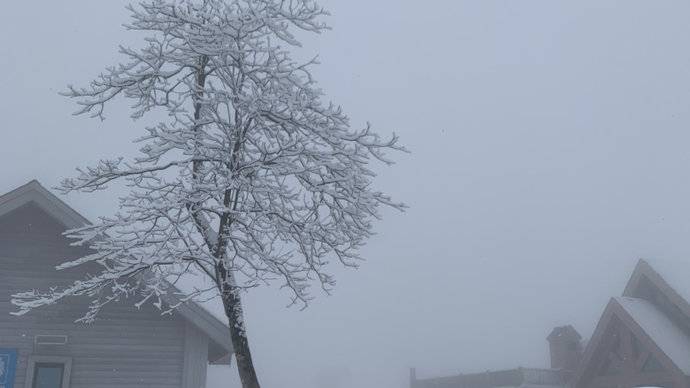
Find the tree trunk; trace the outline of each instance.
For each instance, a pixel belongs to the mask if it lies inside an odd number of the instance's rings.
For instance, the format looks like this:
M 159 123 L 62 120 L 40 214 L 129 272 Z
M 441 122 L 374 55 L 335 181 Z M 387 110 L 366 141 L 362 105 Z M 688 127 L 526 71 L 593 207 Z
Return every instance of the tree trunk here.
M 243 388 L 260 388 L 257 375 L 254 367 L 248 341 L 239 291 L 234 287 L 225 283 L 222 294 L 222 298 L 226 315 L 229 320 L 230 333 L 238 370 L 241 382 Z

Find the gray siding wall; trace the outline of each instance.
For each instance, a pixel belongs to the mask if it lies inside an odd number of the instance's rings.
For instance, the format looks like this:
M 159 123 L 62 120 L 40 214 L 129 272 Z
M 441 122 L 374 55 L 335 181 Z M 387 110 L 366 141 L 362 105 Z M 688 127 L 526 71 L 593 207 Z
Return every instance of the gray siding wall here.
M 97 322 L 91 325 L 82 325 L 73 323 L 85 311 L 88 301 L 73 299 L 61 304 L 37 310 L 21 317 L 12 316 L 8 313 L 16 308 L 9 303 L 12 293 L 33 289 L 43 289 L 61 282 L 66 282 L 79 276 L 79 272 L 55 272 L 54 265 L 80 254 L 79 248 L 71 247 L 61 235 L 62 227 L 35 206 L 25 206 L 0 219 L 0 347 L 18 348 L 19 352 L 15 388 L 24 388 L 28 357 L 32 355 L 72 356 L 71 388 L 113 388 L 117 387 L 158 388 L 183 388 L 183 372 L 185 361 L 185 336 L 189 330 L 184 320 L 178 316 L 161 316 L 152 306 L 138 310 L 129 303 L 114 305 L 104 310 Z M 33 338 L 37 335 L 68 335 L 67 346 L 36 347 Z M 201 353 L 207 344 L 207 339 L 197 339 L 194 352 L 201 358 L 205 369 L 206 355 Z
M 207 369 L 207 362 L 209 343 L 208 337 L 200 330 L 191 323 L 186 323 L 186 330 L 183 376 L 183 386 L 186 388 L 204 388 L 206 385 Z

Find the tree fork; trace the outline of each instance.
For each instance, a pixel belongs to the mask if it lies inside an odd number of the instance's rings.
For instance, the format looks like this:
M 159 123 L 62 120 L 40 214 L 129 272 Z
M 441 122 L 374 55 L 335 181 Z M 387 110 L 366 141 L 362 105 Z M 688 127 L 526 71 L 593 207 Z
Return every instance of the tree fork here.
M 222 263 L 227 245 L 227 238 L 226 231 L 230 224 L 230 217 L 226 212 L 219 221 L 219 236 L 216 246 L 209 244 L 208 249 L 214 252 L 219 261 L 217 268 L 217 274 L 220 281 L 220 291 L 225 312 L 228 319 L 230 333 L 240 378 L 243 388 L 260 388 L 257 375 L 254 367 L 245 327 L 243 313 L 239 291 L 232 281 L 232 276 Z M 194 107 L 194 117 L 195 123 L 194 132 L 198 135 L 200 128 L 199 121 L 202 116 L 202 99 L 204 95 L 204 89 L 206 82 L 206 67 L 209 61 L 208 57 L 204 55 L 199 58 L 199 66 L 195 74 L 196 84 Z M 195 180 L 201 179 L 199 175 L 203 161 L 193 160 L 193 175 Z M 231 199 L 231 191 L 226 191 L 224 198 L 224 205 L 228 206 Z M 196 203 L 191 210 L 195 218 L 198 205 Z M 207 235 L 207 231 L 202 231 L 202 234 Z M 197 150 L 200 148 L 197 143 Z

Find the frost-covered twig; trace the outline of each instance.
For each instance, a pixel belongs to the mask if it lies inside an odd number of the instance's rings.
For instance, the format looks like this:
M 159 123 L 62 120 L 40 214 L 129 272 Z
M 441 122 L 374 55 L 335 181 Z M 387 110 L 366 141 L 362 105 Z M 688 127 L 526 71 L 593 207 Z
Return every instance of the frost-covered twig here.
M 133 19 L 127 28 L 149 33 L 144 48 L 120 48 L 127 61 L 107 69 L 86 88 L 70 87 L 64 94 L 76 100 L 80 108 L 76 113 L 103 118 L 107 103 L 119 96 L 132 100 L 132 118 L 139 118 L 156 109 L 166 109 L 169 120 L 147 129 L 139 141 L 141 155 L 133 160 L 103 160 L 94 167 L 80 168 L 78 176 L 64 180 L 60 190 L 89 192 L 106 188 L 113 181 L 123 181 L 131 190 L 120 202 L 120 213 L 69 233 L 80 244 L 89 246 L 95 253 L 64 264 L 60 268 L 97 263 L 103 271 L 63 289 L 17 294 L 13 300 L 22 313 L 73 295 L 89 295 L 94 301 L 85 319 L 92 319 L 104 305 L 138 291 L 141 303 L 152 301 L 160 305 L 161 295 L 169 291 L 168 283 L 189 272 L 209 278 L 224 303 L 233 330 L 233 339 L 240 368 L 251 366 L 240 301 L 240 290 L 277 280 L 292 293 L 291 301 L 305 306 L 312 297 L 309 286 L 316 284 L 328 292 L 336 283 L 328 268 L 332 259 L 352 268 L 359 264 L 358 250 L 372 234 L 372 219 L 378 218 L 381 205 L 403 210 L 404 205 L 373 189 L 372 160 L 391 164 L 387 150 L 404 151 L 396 135 L 382 140 L 368 125 L 362 130 L 353 129 L 339 106 L 322 102 L 323 95 L 309 71 L 315 60 L 300 64 L 291 59 L 286 47 L 299 45 L 294 31 L 322 32 L 328 28 L 320 19 L 327 14 L 314 0 L 149 0 L 130 8 Z M 182 299 L 192 299 L 208 292 L 192 291 Z

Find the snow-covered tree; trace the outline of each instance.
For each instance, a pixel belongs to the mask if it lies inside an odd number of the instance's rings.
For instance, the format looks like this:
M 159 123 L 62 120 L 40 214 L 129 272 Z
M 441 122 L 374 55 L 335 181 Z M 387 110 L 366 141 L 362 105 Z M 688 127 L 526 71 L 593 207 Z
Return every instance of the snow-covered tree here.
M 182 301 L 220 297 L 226 313 L 243 388 L 260 387 L 252 362 L 243 317 L 241 297 L 245 289 L 277 280 L 290 291 L 293 303 L 306 305 L 311 298 L 310 285 L 316 284 L 328 291 L 335 283 L 327 268 L 330 260 L 357 267 L 359 249 L 372 233 L 372 220 L 379 217 L 379 205 L 402 209 L 403 205 L 373 189 L 372 161 L 391 164 L 384 151 L 403 150 L 394 134 L 390 139 L 382 139 L 368 127 L 354 130 L 340 107 L 322 102 L 322 93 L 309 71 L 316 62 L 298 63 L 291 58 L 288 48 L 301 45 L 294 34 L 298 31 L 320 33 L 328 28 L 321 20 L 327 13 L 313 0 L 149 0 L 130 8 L 132 19 L 127 28 L 148 34 L 143 48 L 119 48 L 127 61 L 109 68 L 85 88 L 70 87 L 66 95 L 77 100 L 80 114 L 103 118 L 105 105 L 118 96 L 132 100 L 133 120 L 154 112 L 165 111 L 167 119 L 146 129 L 139 141 L 141 154 L 133 159 L 103 160 L 91 167 L 79 169 L 76 177 L 63 180 L 61 190 L 91 192 L 104 189 L 115 180 L 125 182 L 129 193 L 121 199 L 119 213 L 67 234 L 79 244 L 89 246 L 93 253 L 65 263 L 59 269 L 98 264 L 101 271 L 63 288 L 17 294 L 13 300 L 21 314 L 38 307 L 53 304 L 71 296 L 88 295 L 93 301 L 83 320 L 92 321 L 106 304 L 135 296 L 137 304 L 150 301 L 165 310 L 161 303 L 179 279 L 203 276 L 207 281 L 183 294 Z

